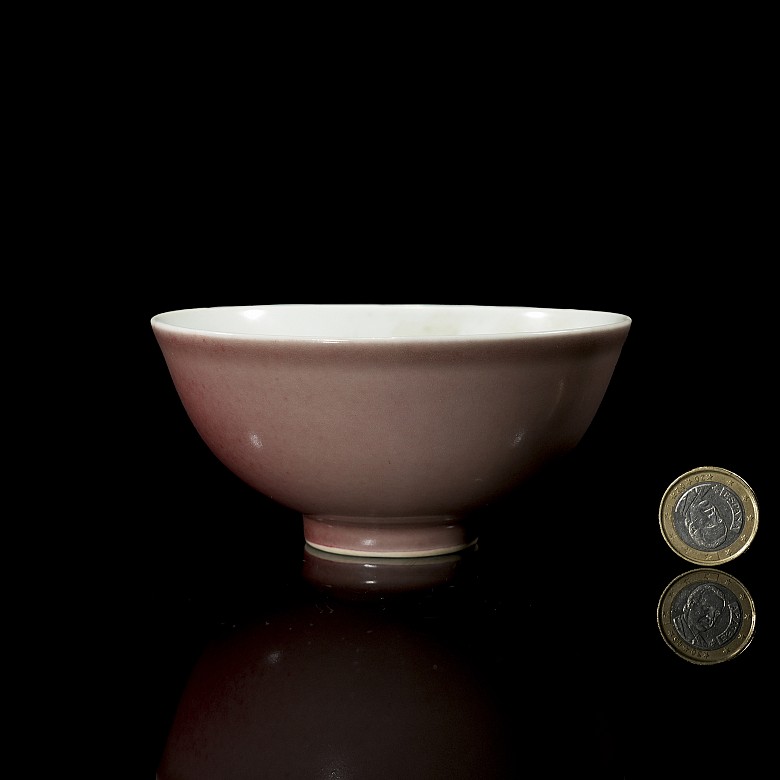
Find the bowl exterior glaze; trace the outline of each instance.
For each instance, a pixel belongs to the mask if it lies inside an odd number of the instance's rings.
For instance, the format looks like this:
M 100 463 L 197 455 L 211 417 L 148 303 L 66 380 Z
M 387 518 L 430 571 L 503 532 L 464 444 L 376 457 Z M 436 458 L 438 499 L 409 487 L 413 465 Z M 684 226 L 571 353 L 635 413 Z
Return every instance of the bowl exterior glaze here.
M 177 391 L 194 427 L 213 453 L 235 474 L 259 492 L 303 515 L 305 540 L 320 549 L 351 554 L 408 556 L 450 553 L 475 543 L 477 533 L 468 520 L 470 513 L 512 490 L 551 459 L 577 446 L 602 402 L 627 335 L 630 319 L 615 326 L 496 338 L 338 340 L 235 337 L 231 334 L 152 326 Z

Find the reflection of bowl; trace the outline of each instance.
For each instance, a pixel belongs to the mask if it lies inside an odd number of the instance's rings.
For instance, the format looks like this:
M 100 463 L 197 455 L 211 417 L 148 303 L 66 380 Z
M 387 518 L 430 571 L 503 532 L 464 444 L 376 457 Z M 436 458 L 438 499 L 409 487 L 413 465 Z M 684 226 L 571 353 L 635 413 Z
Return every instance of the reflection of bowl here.
M 517 735 L 514 717 L 510 729 L 503 720 L 497 692 L 485 684 L 477 661 L 430 633 L 409 626 L 402 620 L 355 605 L 296 604 L 266 616 L 263 621 L 211 642 L 195 665 L 178 704 L 158 770 L 159 780 L 218 780 L 222 778 L 357 778 L 361 780 L 395 780 L 402 777 L 462 779 L 515 777 L 525 753 L 516 750 L 534 723 Z
M 470 521 L 476 510 L 506 494 L 549 461 L 575 447 L 590 424 L 606 392 L 632 321 L 625 315 L 583 310 L 492 306 L 446 305 L 281 304 L 189 309 L 158 314 L 150 321 L 181 401 L 202 439 L 230 470 L 259 492 L 302 514 L 305 540 L 314 547 L 338 553 L 377 556 L 419 556 L 450 553 L 475 543 L 478 531 Z
M 401 558 L 397 557 L 372 557 L 335 554 L 320 550 L 307 544 L 304 548 L 303 567 L 302 572 L 304 579 L 316 587 L 340 596 L 359 600 L 396 594 L 409 593 L 435 589 L 450 585 L 457 580 L 476 551 L 476 547 L 446 555 Z

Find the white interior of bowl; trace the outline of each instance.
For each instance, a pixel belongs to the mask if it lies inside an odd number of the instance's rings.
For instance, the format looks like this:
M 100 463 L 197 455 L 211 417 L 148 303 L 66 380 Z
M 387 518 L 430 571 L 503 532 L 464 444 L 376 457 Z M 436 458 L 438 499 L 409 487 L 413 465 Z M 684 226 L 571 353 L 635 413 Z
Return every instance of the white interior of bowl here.
M 165 312 L 155 316 L 151 323 L 156 327 L 245 336 L 335 340 L 498 336 L 602 328 L 621 327 L 630 323 L 630 318 L 622 314 L 589 310 L 469 305 L 414 304 L 269 304 L 265 305 L 197 308 Z

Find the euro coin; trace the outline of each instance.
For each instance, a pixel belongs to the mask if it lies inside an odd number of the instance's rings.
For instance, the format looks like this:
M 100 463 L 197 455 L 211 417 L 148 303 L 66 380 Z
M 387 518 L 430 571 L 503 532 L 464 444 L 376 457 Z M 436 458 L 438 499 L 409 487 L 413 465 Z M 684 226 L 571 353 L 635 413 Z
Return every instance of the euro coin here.
M 712 665 L 733 659 L 748 647 L 753 638 L 756 620 L 755 604 L 748 591 L 736 578 L 714 568 L 700 568 L 679 575 L 665 589 L 659 602 L 657 613 L 658 627 L 665 642 L 677 655 L 692 663 L 700 665 Z
M 663 537 L 674 552 L 690 563 L 706 566 L 720 565 L 732 560 L 745 551 L 754 539 L 758 524 L 758 504 L 753 490 L 740 476 L 726 469 L 715 467 L 700 467 L 684 473 L 671 484 L 664 493 L 659 510 L 659 520 Z

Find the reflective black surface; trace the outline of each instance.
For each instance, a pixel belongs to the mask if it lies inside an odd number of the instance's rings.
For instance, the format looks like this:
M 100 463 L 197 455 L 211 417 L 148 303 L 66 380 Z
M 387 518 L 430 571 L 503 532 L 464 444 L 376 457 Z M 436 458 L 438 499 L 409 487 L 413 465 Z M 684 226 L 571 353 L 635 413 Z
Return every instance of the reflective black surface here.
M 135 625 L 127 628 L 142 651 L 144 704 L 140 763 L 163 778 L 421 778 L 724 776 L 731 771 L 759 772 L 757 763 L 768 749 L 767 686 L 775 677 L 772 587 L 774 496 L 764 442 L 767 426 L 777 416 L 762 371 L 762 341 L 745 319 L 704 323 L 688 309 L 670 326 L 656 310 L 593 297 L 563 305 L 626 311 L 635 321 L 605 401 L 579 448 L 479 516 L 483 528 L 477 548 L 426 566 L 328 557 L 305 548 L 299 517 L 244 486 L 209 454 L 183 414 L 144 318 L 167 308 L 216 303 L 200 298 L 159 300 L 138 318 L 138 340 L 145 350 L 144 424 L 138 430 L 147 454 L 138 468 L 140 505 L 147 504 L 132 534 L 145 579 Z M 757 619 L 753 643 L 737 657 L 712 667 L 695 666 L 676 655 L 662 638 L 655 619 L 658 602 L 671 579 L 693 567 L 665 545 L 657 515 L 663 492 L 679 474 L 701 465 L 723 466 L 742 476 L 754 488 L 760 509 L 759 528 L 751 548 L 721 569 L 738 578 L 755 601 Z

